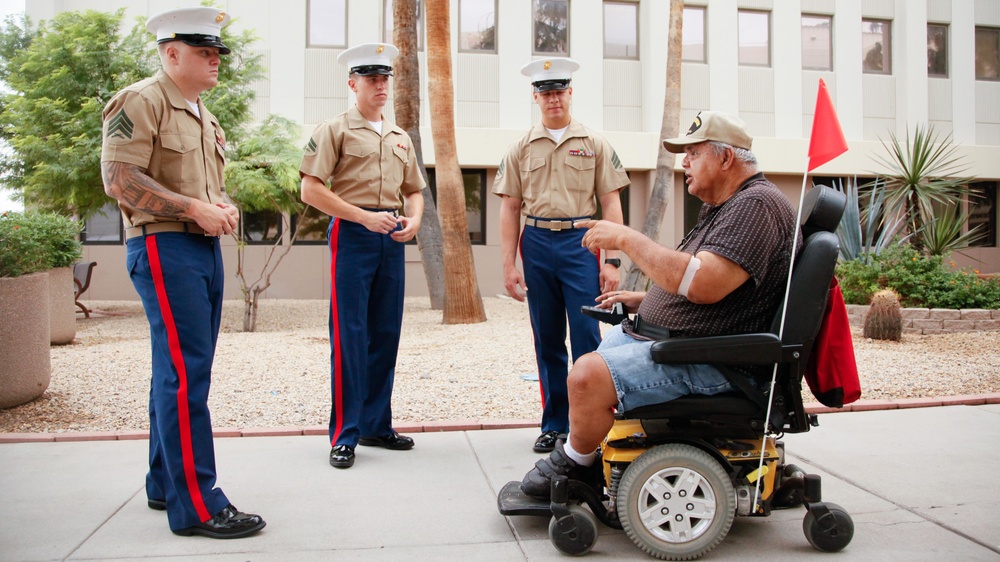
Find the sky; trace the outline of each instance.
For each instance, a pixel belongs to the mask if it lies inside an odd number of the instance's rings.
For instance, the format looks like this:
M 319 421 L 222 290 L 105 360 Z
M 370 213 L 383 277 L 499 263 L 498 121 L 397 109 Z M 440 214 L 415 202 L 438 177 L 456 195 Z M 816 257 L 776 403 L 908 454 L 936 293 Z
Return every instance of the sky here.
M 19 13 L 25 11 L 25 0 L 0 0 L 0 21 L 6 18 L 7 15 Z M 10 192 L 4 189 L 0 189 L 0 212 L 12 210 L 22 210 L 22 206 L 20 203 L 11 201 L 9 197 Z M 0 90 L 4 89 L 1 83 L 0 85 Z M 6 157 L 5 154 L 0 157 Z

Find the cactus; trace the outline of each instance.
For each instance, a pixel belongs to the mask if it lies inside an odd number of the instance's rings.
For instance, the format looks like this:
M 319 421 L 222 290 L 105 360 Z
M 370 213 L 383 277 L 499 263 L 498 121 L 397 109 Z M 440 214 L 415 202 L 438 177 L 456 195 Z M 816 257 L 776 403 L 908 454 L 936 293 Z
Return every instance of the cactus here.
M 899 299 L 898 295 L 890 289 L 885 289 L 873 294 L 870 308 L 865 316 L 863 326 L 863 336 L 867 338 L 883 340 L 900 341 L 902 329 L 902 320 Z

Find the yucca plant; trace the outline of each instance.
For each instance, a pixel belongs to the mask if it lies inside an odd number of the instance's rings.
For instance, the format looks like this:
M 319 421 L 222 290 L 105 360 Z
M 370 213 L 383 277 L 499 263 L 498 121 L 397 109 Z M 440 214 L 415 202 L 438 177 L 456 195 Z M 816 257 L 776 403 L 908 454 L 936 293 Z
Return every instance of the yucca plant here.
M 885 199 L 885 183 L 878 179 L 868 185 L 867 194 L 861 196 L 856 176 L 853 180 L 839 180 L 833 187 L 847 196 L 847 204 L 842 219 L 836 231 L 840 242 L 840 260 L 845 261 L 859 260 L 865 264 L 869 263 L 871 256 L 879 253 L 891 243 L 905 241 L 909 236 L 893 240 L 903 223 L 903 217 L 897 215 L 894 219 L 879 224 Z M 862 199 L 865 203 L 862 207 Z
M 931 125 L 925 128 L 918 124 L 911 139 L 908 126 L 904 143 L 892 133 L 890 142 L 881 141 L 890 155 L 877 155 L 873 158 L 886 167 L 890 173 L 880 175 L 885 190 L 884 211 L 887 217 L 901 216 L 904 220 L 903 231 L 911 235 L 921 232 L 926 225 L 934 223 L 937 218 L 935 206 L 957 206 L 968 191 L 968 184 L 975 178 L 963 176 L 968 168 L 960 159 L 950 134 L 940 138 Z M 923 236 L 913 238 L 910 242 L 923 250 Z M 960 214 L 963 224 L 966 217 Z
M 960 251 L 968 247 L 980 237 L 981 224 L 963 233 L 963 228 L 967 221 L 967 214 L 962 212 L 958 205 L 940 206 L 935 209 L 933 218 L 923 216 L 924 226 L 919 237 L 924 250 L 929 255 L 936 255 L 945 256 L 954 251 Z

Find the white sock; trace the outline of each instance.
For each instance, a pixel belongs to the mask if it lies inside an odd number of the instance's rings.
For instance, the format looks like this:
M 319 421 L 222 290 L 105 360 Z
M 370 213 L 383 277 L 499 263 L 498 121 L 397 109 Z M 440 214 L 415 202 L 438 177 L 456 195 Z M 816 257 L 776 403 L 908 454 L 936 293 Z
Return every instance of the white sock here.
M 573 449 L 570 443 L 568 435 L 563 447 L 566 456 L 581 466 L 588 467 L 594 463 L 596 456 L 596 450 L 591 452 L 588 454 L 582 454 Z

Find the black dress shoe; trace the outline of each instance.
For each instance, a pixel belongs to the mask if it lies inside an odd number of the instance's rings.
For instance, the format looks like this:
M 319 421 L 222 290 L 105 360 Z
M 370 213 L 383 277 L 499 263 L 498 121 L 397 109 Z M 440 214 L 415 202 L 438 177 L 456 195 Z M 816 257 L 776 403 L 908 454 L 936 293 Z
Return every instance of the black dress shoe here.
M 555 448 L 555 444 L 560 434 L 559 432 L 553 430 L 544 432 L 536 439 L 533 448 L 534 451 L 540 453 L 552 452 Z
M 164 511 L 167 509 L 166 500 L 160 500 L 148 499 L 147 504 L 150 509 L 160 511 Z
M 355 453 L 353 448 L 347 445 L 339 445 L 332 448 L 329 459 L 330 465 L 339 468 L 349 468 L 354 465 L 355 457 Z
M 363 437 L 359 440 L 359 444 L 365 446 L 381 447 L 392 450 L 405 450 L 410 449 L 414 446 L 414 442 L 412 438 L 405 436 L 399 434 L 393 430 L 389 435 L 378 437 Z
M 264 528 L 267 523 L 258 515 L 239 512 L 235 506 L 230 504 L 207 521 L 191 527 L 172 531 L 176 534 L 183 536 L 200 535 L 212 538 L 223 539 L 241 538 L 255 533 Z

